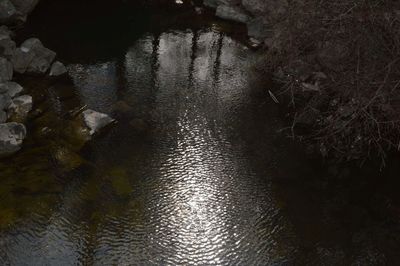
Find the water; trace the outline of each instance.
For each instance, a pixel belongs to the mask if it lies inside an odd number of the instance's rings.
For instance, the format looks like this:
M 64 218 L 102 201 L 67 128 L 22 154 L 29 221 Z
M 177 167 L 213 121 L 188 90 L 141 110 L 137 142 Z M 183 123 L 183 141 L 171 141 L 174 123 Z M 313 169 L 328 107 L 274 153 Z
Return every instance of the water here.
M 284 125 L 277 106 L 267 97 L 266 86 L 272 85 L 254 69 L 260 57 L 259 52 L 251 50 L 235 32 L 244 32 L 238 25 L 228 25 L 206 14 L 199 17 L 190 7 L 174 5 L 155 10 L 153 7 L 138 5 L 109 6 L 101 1 L 97 14 L 90 14 L 90 4 L 73 2 L 50 2 L 33 13 L 31 25 L 23 30 L 20 36 L 38 35 L 45 44 L 59 53 L 60 59 L 68 64 L 72 81 L 45 81 L 35 78 L 21 78 L 21 82 L 34 94 L 37 109 L 42 111 L 29 122 L 29 137 L 22 151 L 14 157 L 0 163 L 1 176 L 0 183 L 0 265 L 292 265 L 332 265 L 356 263 L 363 265 L 380 265 L 389 259 L 372 239 L 373 229 L 363 226 L 365 217 L 357 218 L 338 217 L 336 209 L 344 206 L 337 203 L 345 193 L 330 197 L 309 187 L 322 184 L 308 181 L 310 176 L 328 175 L 319 164 L 312 163 L 287 140 L 282 140 L 276 132 Z M 71 134 L 80 126 L 76 119 L 64 115 L 70 110 L 83 105 L 115 117 L 119 123 L 85 144 L 81 137 Z M 345 203 L 348 212 L 357 213 L 353 205 Z M 74 20 L 64 14 L 75 13 Z

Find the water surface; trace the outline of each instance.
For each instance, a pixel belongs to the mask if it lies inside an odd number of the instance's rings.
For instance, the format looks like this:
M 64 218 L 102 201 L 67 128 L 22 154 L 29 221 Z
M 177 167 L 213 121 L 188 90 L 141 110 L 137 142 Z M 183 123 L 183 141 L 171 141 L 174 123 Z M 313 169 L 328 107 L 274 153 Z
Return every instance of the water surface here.
M 276 132 L 284 126 L 278 108 L 267 96 L 268 79 L 254 69 L 261 55 L 246 46 L 245 41 L 231 31 L 242 32 L 240 26 L 227 24 L 207 15 L 197 15 L 190 6 L 169 6 L 166 12 L 141 5 L 108 9 L 100 4 L 98 16 L 89 15 L 85 3 L 80 8 L 73 2 L 40 7 L 32 16 L 32 24 L 21 32 L 21 36 L 39 36 L 47 46 L 57 51 L 61 60 L 67 63 L 71 81 L 42 81 L 32 78 L 21 80 L 35 97 L 36 108 L 41 110 L 29 123 L 29 137 L 22 151 L 14 157 L 1 163 L 0 244 L 0 264 L 21 265 L 292 265 L 332 265 L 359 262 L 363 265 L 377 265 L 386 260 L 374 243 L 360 244 L 355 236 L 363 237 L 366 233 L 342 223 L 347 219 L 333 217 L 323 204 L 323 196 L 298 185 L 309 176 L 325 175 L 318 165 L 312 163 L 288 141 L 282 140 Z M 106 130 L 84 145 L 84 140 L 70 133 L 78 126 L 76 120 L 66 115 L 70 109 L 86 105 L 92 109 L 109 114 L 118 120 L 118 124 Z M 76 10 L 75 19 L 65 18 L 65 10 Z M 100 16 L 103 12 L 108 15 L 107 20 Z

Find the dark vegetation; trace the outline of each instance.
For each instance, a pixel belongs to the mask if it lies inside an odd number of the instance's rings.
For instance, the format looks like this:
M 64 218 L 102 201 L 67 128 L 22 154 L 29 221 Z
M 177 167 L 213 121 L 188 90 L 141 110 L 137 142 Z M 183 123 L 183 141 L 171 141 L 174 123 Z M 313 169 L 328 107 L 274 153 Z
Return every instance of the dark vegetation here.
M 316 0 L 291 1 L 287 13 L 274 19 L 274 35 L 269 39 L 268 70 L 274 69 L 278 81 L 285 85 L 276 95 L 286 95 L 293 110 L 293 124 L 284 130 L 294 138 L 300 138 L 326 156 L 340 160 L 357 160 L 364 162 L 369 159 L 379 158 L 384 167 L 388 154 L 400 150 L 400 10 L 398 1 L 380 0 L 346 0 L 338 1 Z

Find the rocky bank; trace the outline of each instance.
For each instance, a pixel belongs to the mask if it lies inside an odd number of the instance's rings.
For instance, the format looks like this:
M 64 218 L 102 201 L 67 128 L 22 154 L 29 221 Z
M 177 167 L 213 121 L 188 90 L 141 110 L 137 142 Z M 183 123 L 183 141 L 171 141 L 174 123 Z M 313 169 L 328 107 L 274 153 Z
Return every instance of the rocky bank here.
M 20 150 L 24 140 L 28 133 L 25 124 L 26 120 L 34 105 L 33 99 L 23 87 L 14 80 L 23 75 L 28 75 L 43 79 L 55 78 L 67 75 L 67 68 L 60 61 L 55 61 L 57 53 L 45 47 L 39 39 L 35 38 L 31 38 L 26 40 L 18 46 L 14 40 L 14 33 L 11 28 L 24 22 L 29 14 L 37 4 L 39 0 L 0 0 L 0 157 L 8 156 Z M 87 114 L 81 119 L 90 120 L 88 127 L 93 133 L 113 120 L 106 115 L 97 113 L 93 111 L 89 114 Z

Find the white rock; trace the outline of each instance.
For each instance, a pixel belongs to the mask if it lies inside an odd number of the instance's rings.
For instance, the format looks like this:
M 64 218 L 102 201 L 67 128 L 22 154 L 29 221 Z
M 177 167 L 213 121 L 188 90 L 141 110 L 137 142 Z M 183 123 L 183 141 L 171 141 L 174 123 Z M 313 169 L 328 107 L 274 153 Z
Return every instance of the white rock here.
M 110 124 L 114 122 L 115 120 L 106 114 L 98 112 L 88 109 L 83 112 L 83 118 L 86 125 L 90 130 L 90 135 L 92 135 L 97 132 L 101 129 Z

